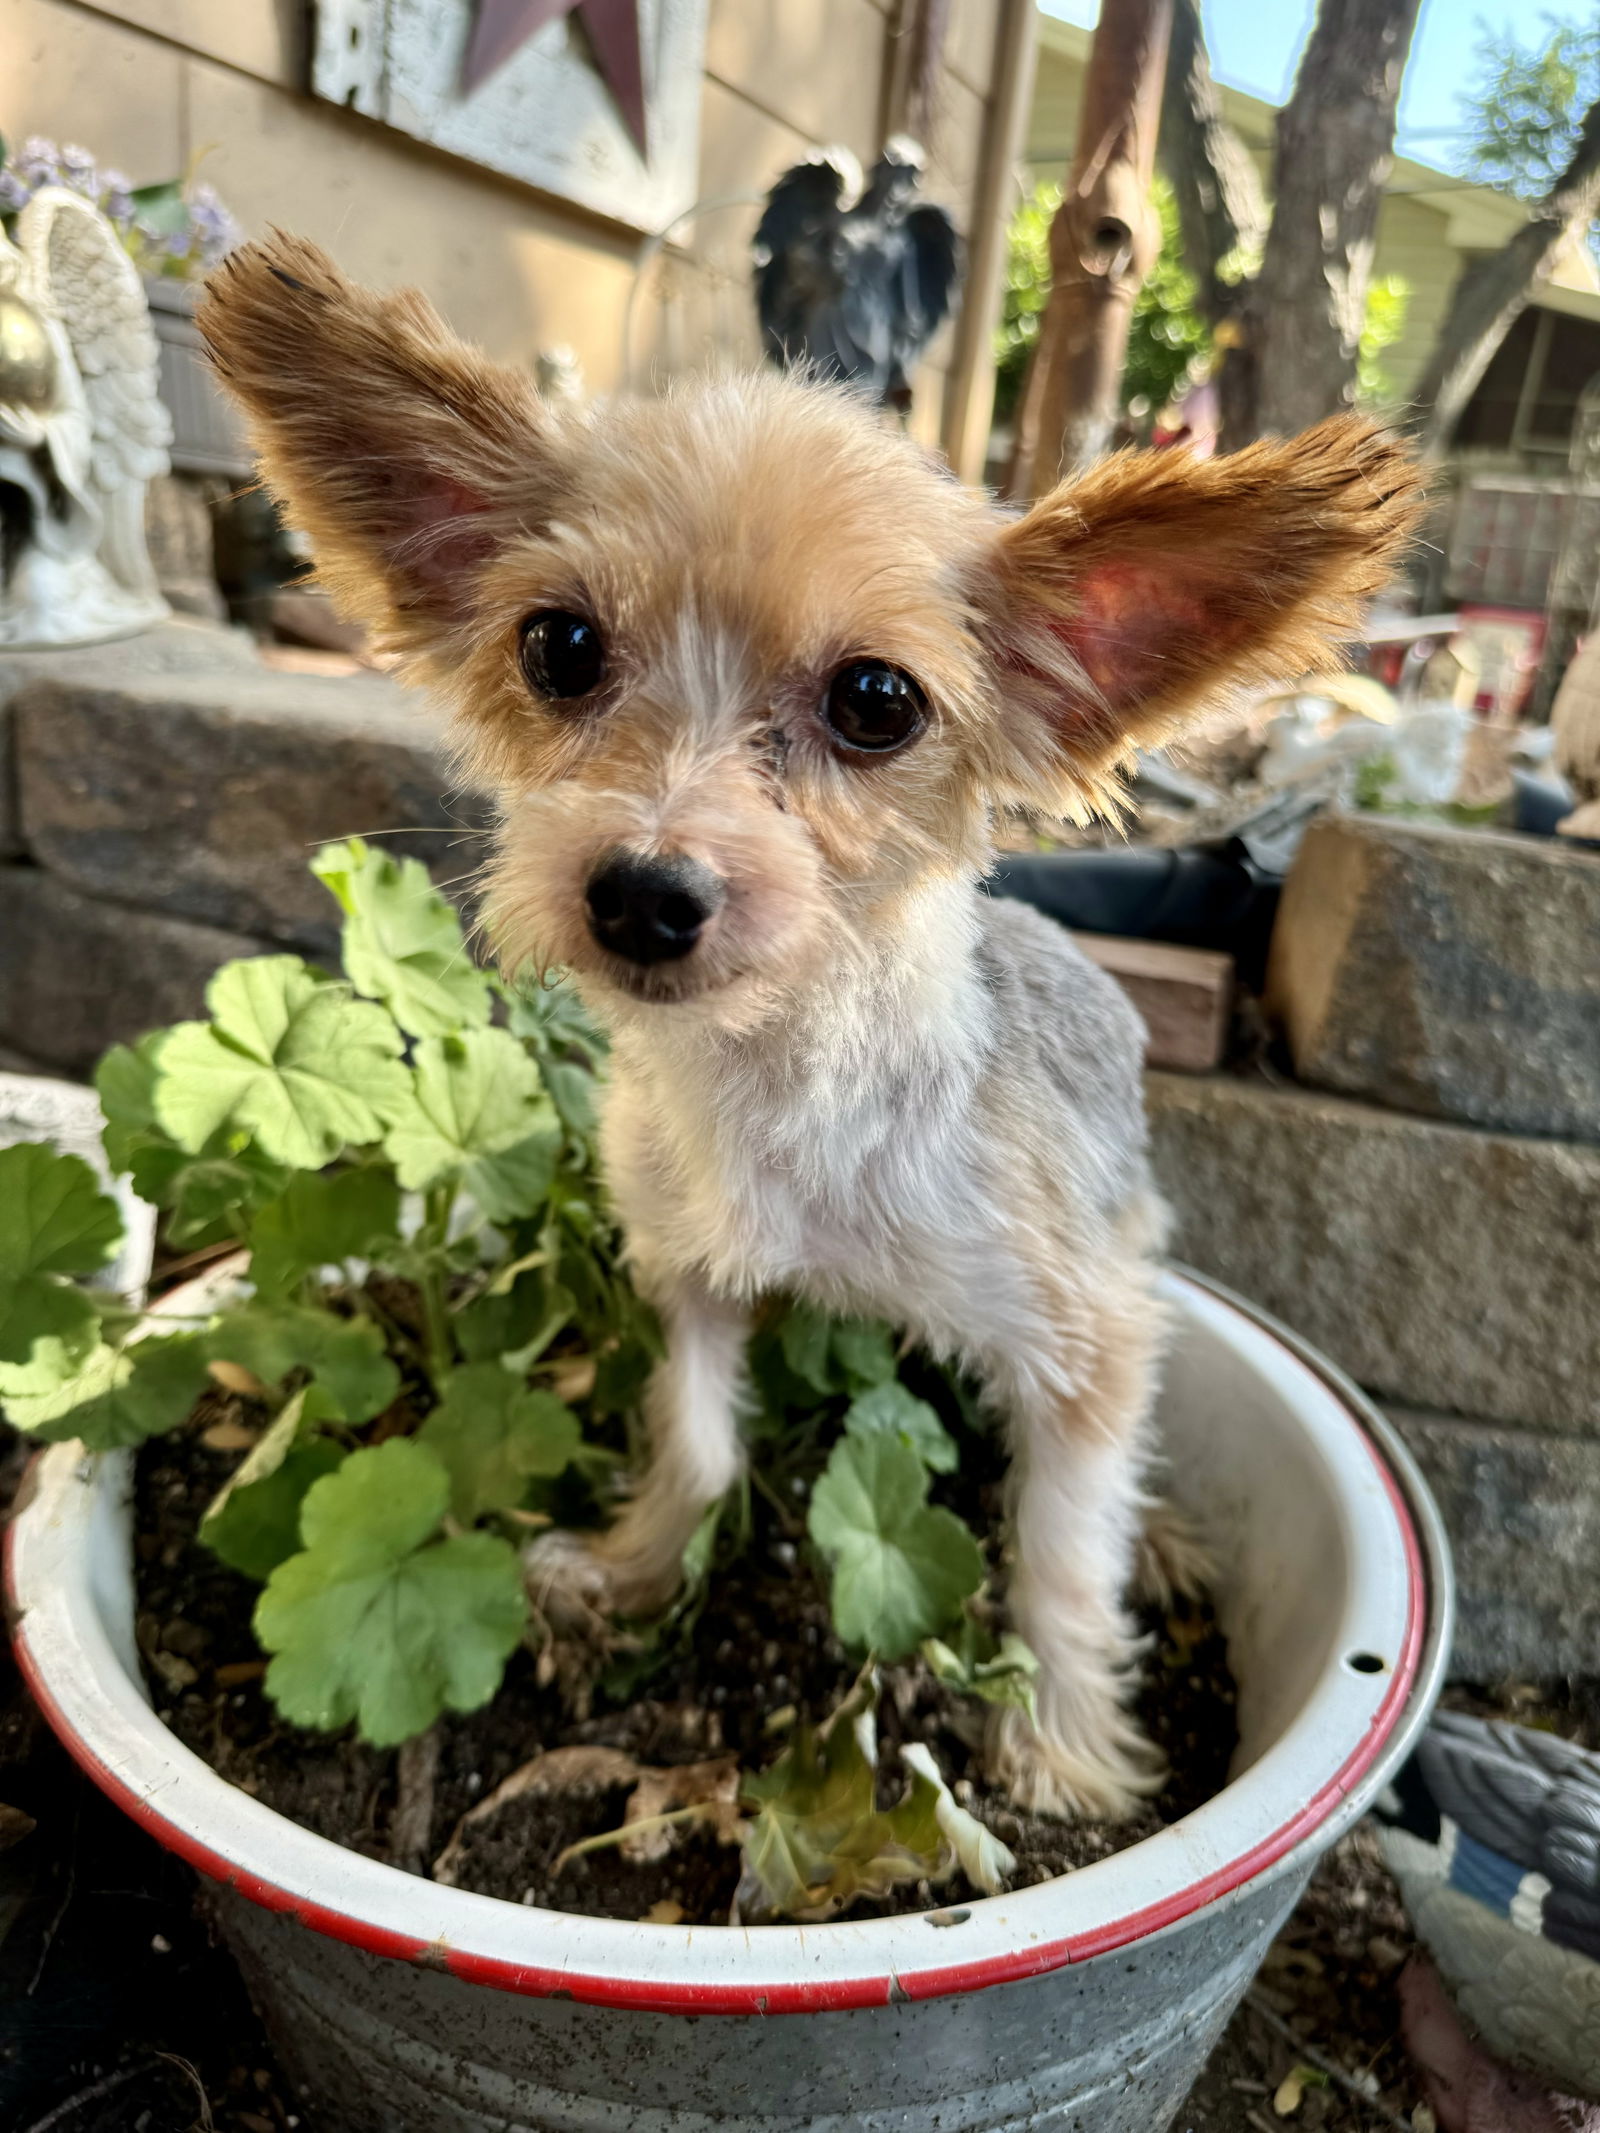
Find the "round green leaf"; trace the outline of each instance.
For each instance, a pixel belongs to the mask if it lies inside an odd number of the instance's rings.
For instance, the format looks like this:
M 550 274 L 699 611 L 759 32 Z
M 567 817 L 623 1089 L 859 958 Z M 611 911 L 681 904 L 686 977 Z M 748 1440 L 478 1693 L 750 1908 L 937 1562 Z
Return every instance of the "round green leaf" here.
M 266 1691 L 286 1718 L 301 1725 L 331 1731 L 356 1719 L 363 1738 L 378 1746 L 392 1746 L 427 1728 L 443 1709 L 474 1710 L 493 1695 L 525 1625 L 527 1603 L 516 1553 L 487 1532 L 436 1538 L 449 1498 L 449 1476 L 435 1456 L 413 1440 L 395 1438 L 374 1449 L 356 1452 L 308 1491 L 300 1512 L 304 1549 L 275 1568 L 257 1604 L 254 1620 L 261 1644 L 274 1655 L 266 1675 Z
M 178 1024 L 156 1046 L 153 1106 L 158 1123 L 184 1148 L 197 1155 L 220 1128 L 230 1124 L 247 1130 L 267 1158 L 294 1168 L 320 1169 L 346 1146 L 375 1142 L 408 1099 L 409 1078 L 399 1058 L 403 1039 L 391 1018 L 375 1004 L 353 998 L 346 987 L 320 978 L 294 956 L 267 956 L 223 965 L 206 991 L 212 1022 Z
M 198 1334 L 188 1333 L 146 1338 L 118 1349 L 104 1344 L 94 1350 L 80 1370 L 66 1381 L 36 1390 L 4 1388 L 5 1414 L 14 1426 L 45 1442 L 80 1439 L 93 1451 L 133 1445 L 182 1424 L 207 1385 L 203 1340 Z
M 941 1474 L 953 1472 L 959 1464 L 958 1448 L 930 1404 L 915 1397 L 898 1379 L 875 1385 L 854 1400 L 845 1417 L 845 1430 L 856 1437 L 883 1432 L 897 1435 L 912 1448 L 931 1471 Z
M 61 1276 L 91 1274 L 112 1259 L 123 1234 L 120 1213 L 86 1161 L 37 1143 L 0 1148 L 0 1364 L 28 1367 L 50 1357 L 56 1376 L 82 1362 L 94 1345 L 100 1318 L 92 1302 Z
M 418 1440 L 439 1457 L 450 1474 L 453 1512 L 462 1523 L 470 1525 L 487 1513 L 520 1505 L 531 1478 L 552 1478 L 564 1471 L 580 1445 L 580 1427 L 571 1409 L 549 1392 L 526 1387 L 495 1362 L 483 1362 L 457 1369 L 446 1382 L 440 1404 L 425 1421 Z
M 294 1369 L 309 1371 L 333 1416 L 357 1424 L 370 1420 L 393 1401 L 399 1390 L 399 1373 L 385 1352 L 382 1332 L 367 1319 L 342 1319 L 329 1312 L 304 1306 L 261 1302 L 243 1305 L 224 1314 L 205 1337 L 207 1358 L 235 1363 L 270 1385 L 279 1386 Z
M 548 1190 L 559 1145 L 559 1123 L 535 1065 L 518 1042 L 502 1029 L 469 1030 L 456 1037 L 423 1039 L 417 1044 L 408 1098 L 391 1124 L 384 1144 L 403 1188 L 421 1191 L 448 1179 L 463 1184 L 493 1220 L 533 1213 Z
M 379 1247 L 396 1241 L 400 1215 L 400 1193 L 394 1177 L 384 1168 L 352 1168 L 331 1175 L 299 1174 L 290 1179 L 281 1194 L 261 1207 L 250 1226 L 251 1278 L 259 1295 L 281 1296 L 325 1264 L 374 1257 Z
M 490 979 L 472 963 L 455 909 L 435 890 L 425 866 L 414 858 L 399 860 L 355 838 L 323 848 L 312 861 L 312 870 L 336 897 L 347 916 L 341 938 L 344 971 L 359 992 L 382 1001 L 403 1029 L 417 1037 L 440 1036 L 488 1023 L 491 1003 Z
M 807 1526 L 814 1542 L 833 1566 L 832 1607 L 836 1630 L 845 1642 L 892 1662 L 908 1655 L 923 1638 L 935 1635 L 959 1614 L 962 1602 L 984 1579 L 984 1557 L 969 1530 L 951 1511 L 926 1505 L 927 1475 L 920 1457 L 896 1435 L 876 1433 L 840 1438 L 813 1493 Z

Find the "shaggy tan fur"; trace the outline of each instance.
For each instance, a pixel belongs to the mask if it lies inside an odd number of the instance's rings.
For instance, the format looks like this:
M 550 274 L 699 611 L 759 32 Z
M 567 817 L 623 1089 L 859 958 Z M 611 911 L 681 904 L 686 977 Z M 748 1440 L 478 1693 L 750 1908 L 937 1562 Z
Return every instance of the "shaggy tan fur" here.
M 210 287 L 200 325 L 258 440 L 268 481 L 314 541 L 323 580 L 455 713 L 468 761 L 499 790 L 503 817 L 491 874 L 493 929 L 505 960 L 567 965 L 614 1034 L 604 1153 L 637 1278 L 663 1311 L 671 1349 L 647 1400 L 654 1463 L 597 1545 L 555 1536 L 529 1557 L 544 1601 L 644 1609 L 669 1593 L 699 1514 L 735 1477 L 747 1307 L 768 1289 L 890 1318 L 978 1374 L 1015 1443 L 1013 1614 L 1042 1659 L 1039 1731 L 1009 1716 L 995 1750 L 1016 1797 L 1043 1808 L 1115 1813 L 1159 1776 L 1124 1707 L 1136 1651 L 1123 1600 L 1139 1543 L 1145 1440 L 1162 1332 L 1152 1286 L 1160 1219 L 1144 1168 L 1138 1019 L 1057 927 L 979 895 L 997 805 L 1020 799 L 1081 814 L 1112 805 L 1127 755 L 1243 681 L 1289 676 L 1320 660 L 1394 564 L 1418 509 L 1413 464 L 1383 432 L 1355 417 L 1205 465 L 1177 453 L 1115 458 L 1015 519 L 959 484 L 840 391 L 764 375 L 706 381 L 580 414 L 543 405 L 526 379 L 459 346 L 421 299 L 354 288 L 310 245 L 278 237 L 236 254 Z M 639 967 L 601 944 L 585 910 L 588 881 L 617 851 L 692 860 L 715 876 L 723 899 L 690 955 Z M 911 745 L 879 756 L 843 750 L 821 716 L 831 675 L 869 657 L 916 677 L 927 723 Z M 605 681 L 581 703 L 543 700 L 518 665 L 522 624 L 550 607 L 581 613 L 605 640 Z

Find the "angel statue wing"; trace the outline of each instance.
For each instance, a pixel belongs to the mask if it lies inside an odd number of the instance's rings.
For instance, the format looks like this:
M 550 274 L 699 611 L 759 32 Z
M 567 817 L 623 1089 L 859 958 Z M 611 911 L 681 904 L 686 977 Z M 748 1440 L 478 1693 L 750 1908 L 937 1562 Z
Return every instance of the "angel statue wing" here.
M 18 241 L 26 261 L 32 298 L 64 331 L 77 375 L 89 432 L 88 483 L 102 521 L 97 557 L 116 584 L 137 601 L 153 603 L 152 620 L 165 613 L 144 537 L 144 501 L 147 482 L 168 471 L 171 424 L 157 388 L 158 352 L 140 276 L 105 217 L 90 202 L 62 187 L 46 187 L 37 193 L 19 218 Z

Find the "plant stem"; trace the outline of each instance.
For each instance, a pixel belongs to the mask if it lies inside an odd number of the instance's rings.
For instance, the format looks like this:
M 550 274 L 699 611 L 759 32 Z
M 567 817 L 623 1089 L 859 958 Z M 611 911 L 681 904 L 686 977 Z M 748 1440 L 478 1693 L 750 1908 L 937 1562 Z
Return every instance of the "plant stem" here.
M 409 1351 L 426 1365 L 413 1336 L 364 1284 L 350 1289 L 348 1293 L 355 1308 L 381 1330 L 391 1346 Z
M 454 1345 L 446 1295 L 446 1278 L 442 1258 L 449 1239 L 449 1225 L 455 1197 L 454 1187 L 447 1184 L 432 1188 L 426 1195 L 424 1233 L 428 1244 L 437 1248 L 439 1260 L 426 1263 L 420 1284 L 425 1318 L 428 1371 L 436 1390 L 441 1392 L 454 1360 Z
M 777 1518 L 786 1536 L 796 1538 L 803 1534 L 804 1528 L 778 1494 L 754 1467 L 747 1469 L 748 1479 L 766 1500 Z
M 397 1797 L 390 1828 L 390 1863 L 406 1872 L 421 1874 L 426 1871 L 441 1743 L 436 1724 L 400 1746 L 397 1758 Z
M 714 1811 L 714 1803 L 702 1801 L 685 1807 L 637 1819 L 622 1826 L 572 1843 L 559 1852 L 552 1863 L 551 1873 L 560 1873 L 572 1859 L 590 1852 L 618 1845 L 628 1838 L 690 1821 L 707 1819 Z

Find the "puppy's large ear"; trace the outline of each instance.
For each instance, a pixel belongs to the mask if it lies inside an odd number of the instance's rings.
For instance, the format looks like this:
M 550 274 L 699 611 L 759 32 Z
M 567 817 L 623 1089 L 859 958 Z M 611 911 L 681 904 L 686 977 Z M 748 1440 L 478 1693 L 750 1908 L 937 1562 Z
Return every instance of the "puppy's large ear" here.
M 314 245 L 278 233 L 235 251 L 209 283 L 197 320 L 225 387 L 245 410 L 267 482 L 312 541 L 321 578 L 345 610 L 379 627 L 398 648 L 425 651 L 450 625 L 469 620 L 474 573 L 538 491 L 548 469 L 550 417 L 531 383 L 455 340 L 426 300 L 410 289 L 382 296 L 347 281 Z
M 1394 438 L 1360 417 L 1334 418 L 1290 441 L 1263 441 L 1233 455 L 1202 461 L 1179 449 L 1117 455 L 1053 492 L 999 531 L 976 597 L 980 632 L 996 664 L 1004 708 L 1005 796 L 1050 801 L 1075 813 L 1115 803 L 1115 771 L 1137 745 L 1152 745 L 1244 684 L 1295 678 L 1331 656 L 1366 600 L 1392 577 L 1421 512 L 1422 490 L 1418 465 Z

